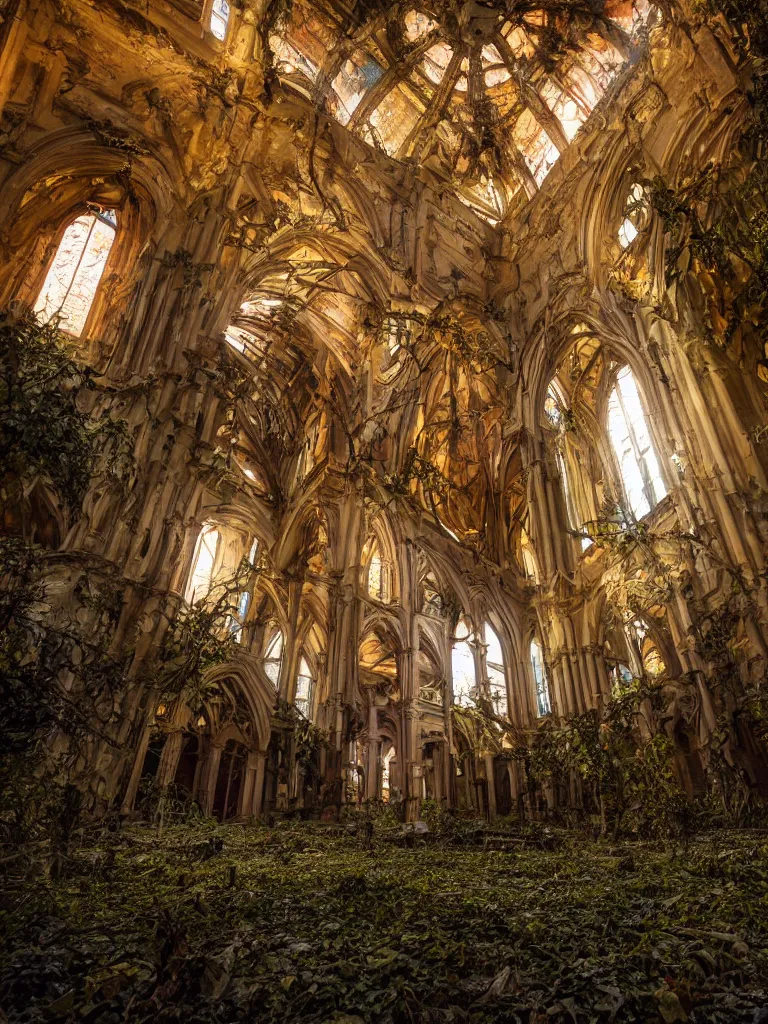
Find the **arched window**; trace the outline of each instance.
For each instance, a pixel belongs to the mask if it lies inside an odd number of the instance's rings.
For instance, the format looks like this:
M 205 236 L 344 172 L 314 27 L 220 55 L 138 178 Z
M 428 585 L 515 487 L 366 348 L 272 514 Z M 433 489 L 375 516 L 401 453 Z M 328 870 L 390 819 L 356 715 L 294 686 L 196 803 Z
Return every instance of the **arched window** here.
M 551 702 L 542 649 L 538 641 L 533 639 L 530 646 L 530 656 L 535 685 L 538 717 L 542 717 L 551 713 Z
M 230 15 L 230 6 L 227 0 L 213 0 L 210 19 L 210 30 L 216 39 L 222 41 L 226 38 L 228 24 Z
M 278 629 L 273 634 L 267 646 L 263 662 L 264 669 L 265 673 L 277 689 L 279 683 L 283 660 L 284 646 L 284 639 L 282 631 Z
M 486 650 L 486 668 L 489 684 L 490 698 L 496 714 L 502 716 L 507 714 L 508 704 L 503 652 L 500 639 L 489 623 L 485 623 L 484 631 Z
M 625 366 L 619 372 L 608 402 L 608 432 L 618 460 L 621 476 L 629 507 L 633 515 L 639 518 L 647 514 L 668 493 L 663 481 L 635 380 L 629 368 Z
M 390 594 L 389 587 L 389 567 L 382 559 L 377 547 L 374 547 L 368 568 L 367 581 L 368 592 L 374 599 L 385 603 L 389 601 Z
M 296 690 L 295 705 L 297 709 L 304 717 L 309 718 L 311 709 L 313 678 L 308 664 L 305 657 L 302 656 L 300 663 Z
M 62 330 L 77 336 L 81 336 L 115 237 L 116 216 L 114 211 L 84 213 L 70 223 L 64 233 L 33 309 L 45 323 L 56 317 Z
M 462 619 L 457 625 L 455 637 L 452 649 L 452 680 L 453 702 L 461 706 L 470 706 L 476 690 L 476 677 L 474 651 L 469 642 L 472 632 L 466 620 Z
M 220 534 L 216 528 L 211 526 L 204 526 L 199 538 L 195 557 L 187 588 L 187 600 L 192 603 L 206 596 L 210 589 Z

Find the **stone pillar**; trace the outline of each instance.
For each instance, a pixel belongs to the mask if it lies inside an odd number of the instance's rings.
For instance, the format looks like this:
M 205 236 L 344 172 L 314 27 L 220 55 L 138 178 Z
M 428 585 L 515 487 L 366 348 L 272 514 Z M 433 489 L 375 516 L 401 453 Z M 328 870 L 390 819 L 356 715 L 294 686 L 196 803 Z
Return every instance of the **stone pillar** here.
M 379 757 L 378 714 L 375 698 L 370 701 L 367 746 L 366 778 L 365 799 L 369 801 L 374 801 L 378 798 L 379 782 Z
M 209 752 L 207 760 L 204 787 L 201 803 L 203 812 L 207 817 L 212 814 L 222 750 L 220 746 L 212 746 Z
M 242 817 L 248 817 L 251 813 L 257 764 L 257 754 L 254 752 L 249 752 L 246 763 L 246 768 L 240 795 L 238 813 Z
M 252 792 L 251 815 L 255 818 L 260 817 L 262 812 L 264 792 L 266 759 L 267 755 L 265 751 L 260 751 L 253 755 L 255 762 L 255 772 Z
M 178 729 L 169 735 L 162 750 L 156 778 L 160 788 L 164 789 L 171 785 L 175 779 L 184 740 L 184 733 Z
M 151 734 L 151 724 L 147 723 L 142 731 L 136 753 L 130 777 L 122 802 L 121 809 L 121 814 L 129 814 L 133 807 L 139 788 L 143 766 Z
M 486 779 L 488 799 L 488 808 L 489 820 L 494 820 L 497 815 L 497 808 L 495 784 L 494 758 L 492 754 L 486 753 L 484 757 Z

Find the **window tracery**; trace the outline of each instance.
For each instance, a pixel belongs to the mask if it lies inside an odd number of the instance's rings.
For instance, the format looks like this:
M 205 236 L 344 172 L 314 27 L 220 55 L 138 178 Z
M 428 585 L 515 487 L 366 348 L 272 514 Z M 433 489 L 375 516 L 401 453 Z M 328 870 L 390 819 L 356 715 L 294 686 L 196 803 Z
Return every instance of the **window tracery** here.
M 564 11 L 554 17 L 545 7 L 530 6 L 510 17 L 503 9 L 472 7 L 468 25 L 458 28 L 439 3 L 428 11 L 396 5 L 356 38 L 365 42 L 351 52 L 338 42 L 349 34 L 351 24 L 340 8 L 326 1 L 295 0 L 290 11 L 270 40 L 278 72 L 306 95 L 317 93 L 335 119 L 392 157 L 429 156 L 432 168 L 441 163 L 446 177 L 457 183 L 457 197 L 493 223 L 503 215 L 511 198 L 522 189 L 532 194 L 582 126 L 626 61 L 631 44 L 637 44 L 651 11 L 646 0 L 609 0 L 598 19 L 578 22 Z M 549 36 L 554 28 L 562 43 L 550 57 Z M 480 139 L 494 138 L 496 145 L 477 146 Z
M 453 703 L 462 706 L 472 706 L 477 684 L 474 648 L 470 641 L 473 634 L 466 620 L 462 619 L 457 625 L 452 650 L 451 664 L 452 668 L 452 681 Z
M 625 366 L 619 372 L 608 402 L 608 431 L 618 462 L 622 482 L 630 510 L 635 517 L 640 518 L 650 512 L 668 493 L 663 480 L 635 379 L 629 367 Z
M 310 718 L 311 705 L 312 699 L 313 677 L 305 656 L 301 657 L 296 690 L 295 705 L 298 711 L 306 718 Z
M 210 30 L 214 37 L 220 41 L 224 41 L 226 37 L 231 10 L 230 5 L 226 0 L 213 0 L 211 8 L 210 19 Z
M 82 334 L 114 241 L 117 221 L 114 210 L 90 212 L 80 215 L 66 227 L 33 309 L 44 322 L 57 318 L 60 328 L 78 337 Z
M 484 636 L 486 647 L 486 670 L 489 686 L 489 696 L 495 713 L 500 716 L 507 715 L 508 703 L 503 651 L 500 639 L 489 623 L 485 623 Z
M 367 577 L 367 589 L 371 597 L 380 602 L 389 603 L 391 595 L 389 578 L 390 574 L 390 567 L 381 557 L 378 547 L 374 547 L 368 566 Z

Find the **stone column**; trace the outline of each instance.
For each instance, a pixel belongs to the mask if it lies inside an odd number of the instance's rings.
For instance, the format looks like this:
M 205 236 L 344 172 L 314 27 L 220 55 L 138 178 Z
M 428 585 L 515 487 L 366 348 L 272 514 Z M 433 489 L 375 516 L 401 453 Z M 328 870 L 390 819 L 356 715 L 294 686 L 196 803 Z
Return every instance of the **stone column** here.
M 488 799 L 488 806 L 489 820 L 494 820 L 497 814 L 497 808 L 495 784 L 494 758 L 492 754 L 486 753 L 484 757 L 486 779 Z
M 375 698 L 370 701 L 367 746 L 366 781 L 365 798 L 369 801 L 374 801 L 378 798 L 379 780 L 379 754 L 378 715 Z
M 262 812 L 264 792 L 266 759 L 267 755 L 265 751 L 260 751 L 253 755 L 255 762 L 255 773 L 252 792 L 251 815 L 255 818 L 260 817 Z
M 212 746 L 207 759 L 204 789 L 201 802 L 203 813 L 208 816 L 212 814 L 219 769 L 222 751 L 222 747 Z

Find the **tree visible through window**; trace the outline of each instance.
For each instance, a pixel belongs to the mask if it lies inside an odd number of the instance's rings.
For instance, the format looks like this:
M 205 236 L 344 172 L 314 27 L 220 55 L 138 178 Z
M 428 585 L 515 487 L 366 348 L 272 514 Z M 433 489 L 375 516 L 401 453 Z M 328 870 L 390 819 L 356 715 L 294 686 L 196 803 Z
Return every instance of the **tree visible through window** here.
M 542 650 L 538 641 L 533 639 L 530 646 L 530 655 L 535 684 L 537 707 L 537 712 L 540 718 L 551 713 L 551 703 Z
M 624 366 L 619 372 L 608 402 L 608 432 L 618 460 L 622 481 L 630 509 L 634 516 L 643 517 L 668 493 L 663 481 L 635 380 L 629 368 Z
M 114 211 L 82 214 L 66 228 L 33 310 L 46 322 L 56 317 L 62 329 L 76 336 L 82 334 L 98 285 L 103 273 L 115 236 L 116 217 Z

